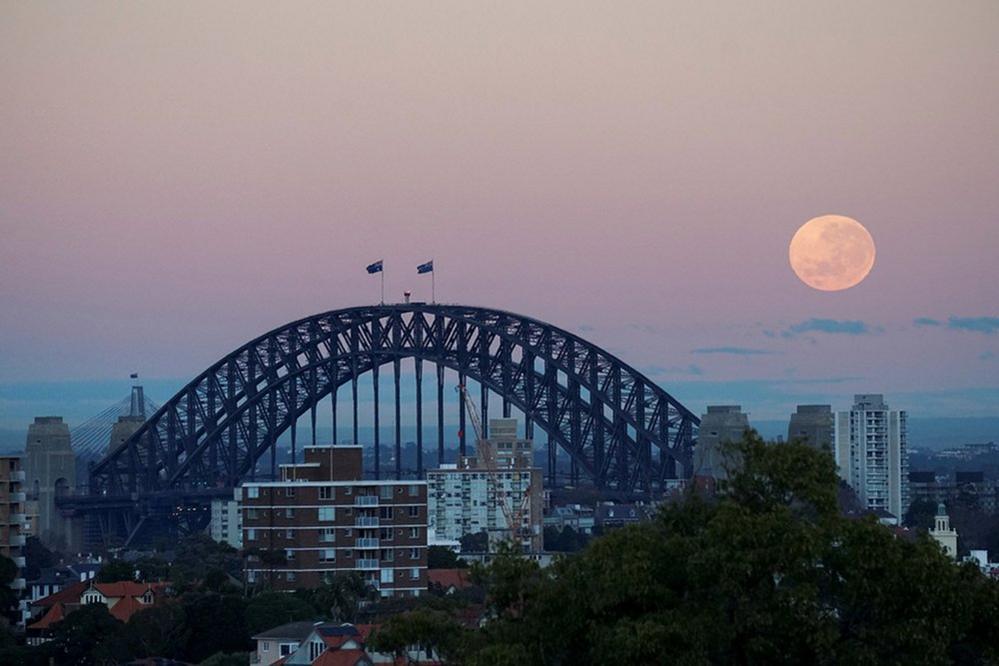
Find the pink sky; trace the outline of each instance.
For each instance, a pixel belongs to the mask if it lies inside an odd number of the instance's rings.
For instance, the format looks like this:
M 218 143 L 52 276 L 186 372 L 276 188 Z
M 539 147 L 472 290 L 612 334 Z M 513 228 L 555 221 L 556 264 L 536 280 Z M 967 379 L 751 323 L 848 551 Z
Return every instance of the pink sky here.
M 441 300 L 511 309 L 581 332 L 664 383 L 850 379 L 830 388 L 847 403 L 852 392 L 996 391 L 999 379 L 999 293 L 996 251 L 999 246 L 999 4 L 991 1 L 907 2 L 584 2 L 48 3 L 2 2 L 0 11 L 0 383 L 124 377 L 136 368 L 149 377 L 190 378 L 227 351 L 270 328 L 310 313 L 378 300 L 377 280 L 364 273 L 365 264 L 384 257 L 388 292 L 429 296 L 429 280 L 415 276 L 415 265 L 434 256 Z M 787 243 L 803 221 L 826 212 L 848 215 L 866 224 L 878 246 L 878 261 L 865 283 L 845 293 L 822 293 L 801 285 L 787 264 Z M 792 329 L 813 319 L 864 322 L 870 332 L 856 335 Z M 999 415 L 999 406 L 986 398 L 959 405 L 967 413 Z M 949 317 L 977 318 L 968 331 L 948 324 Z M 694 353 L 696 349 L 733 347 L 744 353 Z M 916 326 L 923 316 L 943 324 Z

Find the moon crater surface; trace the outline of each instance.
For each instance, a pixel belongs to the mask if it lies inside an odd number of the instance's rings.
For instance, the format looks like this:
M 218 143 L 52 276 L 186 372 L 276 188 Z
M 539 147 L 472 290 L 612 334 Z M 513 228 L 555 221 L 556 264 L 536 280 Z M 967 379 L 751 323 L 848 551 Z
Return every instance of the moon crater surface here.
M 875 263 L 876 249 L 872 236 L 864 226 L 852 218 L 838 215 L 824 215 L 812 219 L 802 225 L 794 235 L 789 246 L 789 258 L 792 269 L 805 284 L 822 291 L 839 291 L 854 287 L 865 279 Z

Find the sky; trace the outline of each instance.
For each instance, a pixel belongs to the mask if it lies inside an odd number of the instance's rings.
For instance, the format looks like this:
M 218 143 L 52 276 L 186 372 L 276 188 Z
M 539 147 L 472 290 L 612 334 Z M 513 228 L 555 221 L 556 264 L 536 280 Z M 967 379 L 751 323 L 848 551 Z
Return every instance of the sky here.
M 378 301 L 380 284 L 363 267 L 384 258 L 387 300 L 429 297 L 429 276 L 416 276 L 416 264 L 434 258 L 438 301 L 512 309 L 576 332 L 644 371 L 696 412 L 709 403 L 739 402 L 757 418 L 784 418 L 797 402 L 822 401 L 844 409 L 855 392 L 884 392 L 892 405 L 922 416 L 999 416 L 999 187 L 999 5 L 995 1 L 575 2 L 324 2 L 0 3 L 0 427 L 21 428 L 38 413 L 88 414 L 125 395 L 133 371 L 160 389 L 159 402 L 220 357 L 261 333 L 311 313 Z M 800 283 L 788 264 L 787 245 L 800 224 L 821 214 L 843 214 L 863 222 L 877 243 L 877 262 L 865 282 L 844 292 L 819 292 Z

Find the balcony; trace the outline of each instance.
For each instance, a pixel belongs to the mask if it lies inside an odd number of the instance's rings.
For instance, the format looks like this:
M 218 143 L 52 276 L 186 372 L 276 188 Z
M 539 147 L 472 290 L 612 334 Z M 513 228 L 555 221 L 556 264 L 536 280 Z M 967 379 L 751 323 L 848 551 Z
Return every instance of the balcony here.
M 19 569 L 26 567 L 26 558 L 23 556 L 16 556 L 11 558 Z
M 355 527 L 364 528 L 379 527 L 379 517 L 362 516 L 358 516 L 355 520 Z
M 20 482 L 26 482 L 26 475 L 24 470 L 18 470 L 11 473 L 11 481 Z
M 378 503 L 378 495 L 360 495 L 355 497 L 355 506 L 376 506 Z
M 26 524 L 27 520 L 26 514 L 22 513 L 11 513 L 10 516 L 10 523 L 13 524 L 22 526 Z
M 10 535 L 10 546 L 15 547 L 23 547 L 25 544 L 25 536 L 19 534 L 17 535 Z
M 359 570 L 375 570 L 379 569 L 379 561 L 376 559 L 358 559 L 355 563 L 355 568 Z
M 15 492 L 10 494 L 10 503 L 24 503 L 26 500 L 26 493 L 22 492 Z
M 379 548 L 379 539 L 375 538 L 358 538 L 355 543 L 355 547 L 359 549 L 375 549 Z

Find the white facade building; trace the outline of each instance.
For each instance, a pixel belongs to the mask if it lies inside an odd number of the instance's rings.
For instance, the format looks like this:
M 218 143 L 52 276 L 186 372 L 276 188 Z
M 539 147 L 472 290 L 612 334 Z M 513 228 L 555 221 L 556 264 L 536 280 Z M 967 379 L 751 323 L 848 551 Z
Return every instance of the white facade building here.
M 238 550 L 243 547 L 242 526 L 242 516 L 240 499 L 241 495 L 241 488 L 236 488 L 234 494 L 236 498 L 232 500 L 216 499 L 211 502 L 211 519 L 209 528 L 211 539 L 221 543 L 226 543 Z
M 835 421 L 835 457 L 839 474 L 856 492 L 865 508 L 872 511 L 886 511 L 901 520 L 909 506 L 908 469 L 906 411 L 890 410 L 880 394 L 859 394 L 851 411 L 838 412 Z
M 489 441 L 495 449 L 495 468 L 487 468 L 483 462 L 472 458 L 466 458 L 459 464 L 446 464 L 427 472 L 429 524 L 438 539 L 457 540 L 463 536 L 487 531 L 491 543 L 510 537 L 512 531 L 506 514 L 515 515 L 523 505 L 521 532 L 529 535 L 522 544 L 529 552 L 540 552 L 542 548 L 542 493 L 543 483 L 541 470 L 532 466 L 532 442 L 518 437 L 516 419 L 491 419 Z

